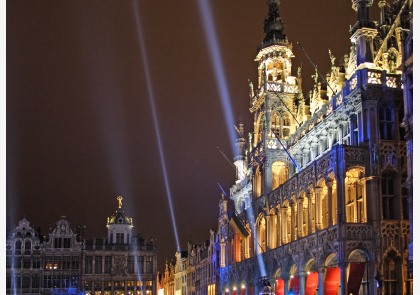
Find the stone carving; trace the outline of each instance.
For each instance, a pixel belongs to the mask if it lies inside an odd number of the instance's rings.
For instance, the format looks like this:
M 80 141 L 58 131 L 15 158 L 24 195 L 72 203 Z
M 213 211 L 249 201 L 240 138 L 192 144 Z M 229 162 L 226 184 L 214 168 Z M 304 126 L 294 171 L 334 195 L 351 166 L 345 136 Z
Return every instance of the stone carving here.
M 380 146 L 380 167 L 381 169 L 385 169 L 389 167 L 393 168 L 397 171 L 397 148 L 395 143 L 393 142 L 383 142 Z
M 114 263 L 111 269 L 112 274 L 115 275 L 122 275 L 126 276 L 127 274 L 127 270 L 126 259 L 124 255 L 119 255 L 121 256 L 115 256 L 114 259 Z
M 346 165 L 346 167 L 350 167 L 356 165 L 363 165 L 365 159 L 364 158 L 364 148 L 362 147 L 346 146 L 345 149 L 344 154 Z

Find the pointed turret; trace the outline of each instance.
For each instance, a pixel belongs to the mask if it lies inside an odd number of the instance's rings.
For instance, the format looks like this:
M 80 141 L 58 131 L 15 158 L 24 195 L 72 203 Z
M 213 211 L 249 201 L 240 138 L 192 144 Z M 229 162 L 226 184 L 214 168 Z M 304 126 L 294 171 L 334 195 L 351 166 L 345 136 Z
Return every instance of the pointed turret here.
M 244 179 L 247 172 L 246 169 L 246 163 L 245 159 L 246 159 L 245 155 L 246 149 L 246 140 L 244 137 L 244 126 L 242 122 L 239 123 L 239 127 L 238 129 L 235 125 L 235 128 L 238 134 L 237 141 L 236 139 L 237 153 L 234 159 L 234 164 L 236 167 L 237 174 L 237 178 L 238 180 L 242 180 Z
M 279 12 L 279 8 L 280 0 L 268 0 L 267 4 L 269 9 L 268 14 L 264 22 L 264 31 L 266 35 L 258 49 L 259 50 L 263 49 L 262 48 L 277 44 L 278 45 L 287 45 L 288 43 L 287 36 L 283 33 L 284 25 L 283 21 L 280 16 Z
M 369 13 L 369 8 L 372 6 L 373 0 L 352 0 L 352 5 L 353 9 L 357 12 L 357 20 L 355 24 L 351 29 L 351 39 L 352 43 L 356 44 L 357 64 L 358 67 L 373 67 L 373 55 L 374 51 L 373 46 L 373 40 L 378 33 L 374 23 L 370 20 Z

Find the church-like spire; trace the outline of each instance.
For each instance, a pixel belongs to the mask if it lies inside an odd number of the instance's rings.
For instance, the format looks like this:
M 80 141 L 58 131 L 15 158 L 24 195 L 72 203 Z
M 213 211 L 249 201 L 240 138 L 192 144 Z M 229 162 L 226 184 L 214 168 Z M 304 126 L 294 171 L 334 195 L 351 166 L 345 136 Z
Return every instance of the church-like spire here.
M 288 44 L 287 36 L 283 32 L 284 28 L 284 24 L 279 14 L 279 8 L 280 0 L 268 0 L 267 2 L 269 10 L 266 18 L 264 22 L 264 31 L 266 35 L 258 49 L 259 50 L 263 49 L 262 48 L 270 46 L 275 44 L 284 45 Z

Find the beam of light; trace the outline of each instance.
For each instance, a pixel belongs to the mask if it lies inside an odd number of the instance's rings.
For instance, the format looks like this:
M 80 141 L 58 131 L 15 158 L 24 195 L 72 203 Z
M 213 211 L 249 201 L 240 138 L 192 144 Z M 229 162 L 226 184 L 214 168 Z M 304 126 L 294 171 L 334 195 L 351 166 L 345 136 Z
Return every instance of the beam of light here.
M 228 132 L 232 152 L 235 156 L 236 150 L 236 136 L 234 128 L 233 110 L 232 109 L 230 96 L 225 76 L 222 58 L 220 53 L 219 46 L 211 10 L 208 0 L 198 0 L 199 4 L 202 23 L 205 30 L 207 43 L 212 60 L 214 74 L 217 84 L 219 94 L 219 98 L 221 103 Z M 261 277 L 266 277 L 266 270 L 260 249 L 258 248 L 257 253 L 257 258 L 259 265 Z M 250 221 L 254 222 L 254 214 L 251 206 L 246 210 Z M 258 246 L 258 233 L 255 232 L 253 224 L 251 227 L 253 232 L 252 235 L 257 242 L 257 248 Z
M 259 240 L 259 236 L 258 232 L 255 228 L 254 222 L 255 218 L 252 205 L 249 205 L 247 209 L 245 210 L 247 214 L 248 220 L 250 221 L 251 225 L 251 235 L 254 239 L 256 247 L 257 247 L 256 251 L 257 259 L 259 265 L 260 273 L 261 277 L 266 277 L 267 275 L 266 269 L 265 266 L 262 255 L 262 251 L 261 246 L 258 242 Z
M 139 282 L 143 282 L 141 274 L 141 268 L 139 267 L 144 267 L 144 264 L 143 266 L 139 266 L 138 257 L 137 259 L 136 251 L 133 250 L 135 249 L 131 249 L 134 261 L 134 266 L 137 271 L 136 275 Z M 138 287 L 143 291 L 143 285 L 141 286 Z M 138 247 L 137 245 L 136 247 Z
M 127 156 L 127 146 L 125 143 L 125 131 L 122 117 L 117 115 L 111 110 L 116 107 L 119 108 L 123 106 L 118 105 L 118 99 L 114 99 L 114 101 L 105 103 L 106 99 L 102 99 L 101 104 L 105 104 L 105 108 L 106 114 L 102 114 L 101 119 L 102 123 L 101 126 L 102 134 L 105 143 L 104 146 L 107 156 L 108 166 L 112 175 L 112 178 L 116 195 L 122 195 L 126 204 L 128 203 L 127 208 L 131 208 L 132 204 L 133 192 L 129 175 L 130 165 Z
M 172 197 L 167 173 L 166 163 L 162 146 L 159 124 L 156 108 L 151 78 L 148 62 L 146 49 L 141 25 L 140 16 L 138 5 L 136 0 L 132 0 L 134 10 L 140 49 L 143 63 L 143 68 L 146 79 L 147 88 L 149 101 L 151 108 L 156 138 L 157 140 L 160 159 L 161 167 L 163 173 L 166 192 L 168 202 L 170 210 L 171 218 L 172 222 L 173 230 L 175 237 L 177 249 L 180 251 L 180 247 L 175 217 L 172 201 Z
M 217 37 L 212 15 L 211 8 L 207 0 L 198 0 L 199 4 L 202 23 L 205 32 L 207 44 L 208 45 L 213 67 L 213 72 L 217 85 L 219 95 L 219 99 L 222 107 L 223 113 L 233 155 L 236 153 L 236 137 L 234 127 L 234 119 L 230 96 L 223 65 L 222 57 L 220 51 Z

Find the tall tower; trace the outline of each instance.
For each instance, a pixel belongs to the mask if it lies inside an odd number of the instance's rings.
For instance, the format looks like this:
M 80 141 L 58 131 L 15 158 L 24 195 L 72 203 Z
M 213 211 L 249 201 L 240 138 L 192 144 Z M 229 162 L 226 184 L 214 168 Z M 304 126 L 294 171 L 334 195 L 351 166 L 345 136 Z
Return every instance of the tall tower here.
M 107 220 L 108 238 L 108 244 L 130 244 L 132 233 L 133 223 L 131 218 L 127 216 L 122 208 L 122 203 L 123 197 L 121 196 L 117 196 L 118 204 L 118 208 L 114 214 L 110 218 L 109 216 Z
M 255 92 L 251 84 L 251 105 L 250 110 L 254 115 L 254 136 L 251 143 L 254 180 L 254 197 L 257 197 L 277 187 L 288 179 L 289 172 L 293 172 L 294 167 L 290 165 L 291 161 L 276 137 L 283 141 L 300 126 L 297 120 L 299 109 L 304 106 L 299 104 L 300 84 L 295 76 L 291 75 L 292 58 L 293 58 L 292 46 L 289 42 L 284 32 L 284 25 L 279 13 L 279 0 L 268 0 L 268 15 L 264 22 L 264 28 L 265 36 L 258 48 L 258 53 L 255 60 L 258 64 L 258 87 Z
M 351 38 L 352 43 L 356 45 L 357 65 L 359 67 L 373 67 L 373 53 L 374 55 L 373 40 L 378 32 L 373 21 L 370 20 L 369 13 L 369 8 L 372 6 L 373 0 L 352 0 L 352 5 L 353 9 L 357 12 L 357 21 L 355 25 L 351 28 L 352 37 Z

